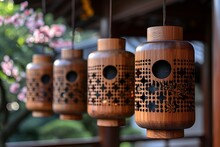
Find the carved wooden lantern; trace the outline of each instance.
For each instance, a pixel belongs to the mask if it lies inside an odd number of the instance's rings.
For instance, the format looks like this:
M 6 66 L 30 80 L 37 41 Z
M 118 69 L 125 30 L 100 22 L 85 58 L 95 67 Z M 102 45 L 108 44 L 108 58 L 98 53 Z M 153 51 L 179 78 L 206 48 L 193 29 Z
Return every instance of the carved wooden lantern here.
M 88 112 L 90 116 L 98 119 L 97 124 L 99 126 L 108 126 L 112 127 L 125 125 L 125 118 L 133 115 L 134 111 L 134 56 L 132 53 L 125 51 L 125 40 L 117 38 L 107 38 L 103 39 L 98 39 L 98 51 L 91 53 L 88 58 Z
M 135 58 L 135 118 L 136 122 L 140 127 L 147 128 L 147 137 L 154 138 L 162 138 L 166 139 L 184 137 L 184 129 L 191 127 L 194 123 L 195 119 L 194 80 L 194 50 L 191 44 L 185 41 L 182 41 L 182 28 L 174 26 L 159 26 L 157 27 L 150 27 L 147 31 L 147 42 L 137 46 Z
M 87 61 L 82 58 L 83 52 L 82 50 L 64 49 L 63 49 L 61 53 L 61 59 L 54 62 L 54 95 L 53 108 L 54 112 L 59 113 L 60 115 L 60 119 L 69 120 L 78 120 L 82 119 L 82 115 L 85 111 L 86 113 L 87 103 Z
M 44 117 L 49 116 L 53 114 L 52 107 L 52 102 L 53 76 L 53 70 L 52 57 L 48 55 L 34 55 L 33 58 L 33 62 L 28 64 L 26 68 L 26 75 L 27 95 L 27 100 L 26 105 L 27 109 L 32 111 L 32 115 L 35 117 Z

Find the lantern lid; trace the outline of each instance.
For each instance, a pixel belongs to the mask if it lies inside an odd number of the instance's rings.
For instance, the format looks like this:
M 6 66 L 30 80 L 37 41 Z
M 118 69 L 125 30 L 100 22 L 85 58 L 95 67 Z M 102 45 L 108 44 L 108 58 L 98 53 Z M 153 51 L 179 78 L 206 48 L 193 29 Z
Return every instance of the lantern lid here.
M 147 29 L 147 41 L 157 41 L 174 40 L 182 40 L 183 38 L 183 31 L 182 27 L 176 26 L 154 26 L 156 27 L 151 27 Z
M 33 56 L 33 60 L 32 58 L 34 64 L 35 63 L 45 63 L 46 62 L 47 63 L 52 61 L 52 57 L 50 55 L 40 54 L 36 54 L 34 55 Z
M 99 39 L 98 42 L 98 50 L 105 50 L 120 49 L 125 50 L 125 39 L 121 38 L 101 38 L 103 39 Z
M 78 50 L 72 49 L 62 49 L 61 53 L 61 57 L 64 59 L 69 59 L 78 58 L 82 58 L 83 54 L 83 50 L 76 49 Z

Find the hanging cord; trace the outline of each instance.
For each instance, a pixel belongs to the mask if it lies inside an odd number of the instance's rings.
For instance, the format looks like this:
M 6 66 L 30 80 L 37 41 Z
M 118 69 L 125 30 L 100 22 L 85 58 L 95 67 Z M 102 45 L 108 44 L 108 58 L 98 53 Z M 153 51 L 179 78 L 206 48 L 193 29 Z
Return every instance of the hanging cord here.
M 43 18 L 45 18 L 46 12 L 46 0 L 42 0 L 42 6 Z
M 109 38 L 113 37 L 112 36 L 112 0 L 109 0 Z
M 167 25 L 166 24 L 166 0 L 163 0 L 163 26 Z
M 72 0 L 72 21 L 71 19 L 72 23 L 72 49 L 74 49 L 74 45 L 75 33 L 75 0 Z
M 42 10 L 44 23 L 45 23 L 45 19 L 46 11 L 46 0 L 42 0 Z M 42 51 L 42 53 L 45 54 L 45 48 L 43 46 Z

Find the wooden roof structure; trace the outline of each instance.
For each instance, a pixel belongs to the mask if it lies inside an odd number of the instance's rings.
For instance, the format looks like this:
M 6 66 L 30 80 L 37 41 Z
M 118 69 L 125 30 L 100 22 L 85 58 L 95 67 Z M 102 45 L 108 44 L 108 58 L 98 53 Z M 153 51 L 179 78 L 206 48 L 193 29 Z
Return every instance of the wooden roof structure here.
M 151 26 L 158 25 L 162 25 L 162 0 L 116 0 L 113 3 L 113 23 L 112 21 L 113 29 L 113 36 L 146 36 L 146 28 Z M 167 0 L 167 9 L 166 7 L 167 14 L 166 25 L 178 25 L 183 26 L 184 30 L 185 38 L 189 40 L 201 40 L 205 42 L 207 29 L 211 29 L 211 0 Z M 85 29 L 91 29 L 100 30 L 100 23 L 103 18 L 108 18 L 108 0 L 76 0 L 76 26 Z M 71 25 L 71 0 L 46 0 L 46 13 L 52 13 L 56 18 L 61 17 L 65 19 Z M 94 12 L 94 15 L 85 19 L 80 18 L 85 11 L 83 2 L 87 1 Z M 38 8 L 42 8 L 42 0 L 28 0 L 29 4 L 29 7 L 36 9 Z M 15 3 L 20 3 L 27 0 L 15 0 Z

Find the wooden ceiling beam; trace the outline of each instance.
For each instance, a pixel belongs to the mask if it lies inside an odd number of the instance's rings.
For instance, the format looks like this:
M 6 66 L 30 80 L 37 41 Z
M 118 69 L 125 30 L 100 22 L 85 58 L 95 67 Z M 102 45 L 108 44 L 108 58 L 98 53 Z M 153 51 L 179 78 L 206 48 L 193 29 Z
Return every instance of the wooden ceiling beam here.
M 61 9 L 63 9 L 59 6 L 61 6 L 61 5 L 63 2 L 63 0 L 54 0 L 50 6 L 49 4 L 48 11 L 49 12 L 54 12 L 56 9 L 60 7 L 60 10 Z
M 162 7 L 162 0 L 140 0 L 136 1 L 132 0 L 128 0 L 125 2 L 121 0 L 122 1 L 118 1 L 114 3 L 116 4 L 113 3 L 113 21 L 116 21 L 124 19 L 128 19 L 142 15 L 150 12 L 154 10 Z M 166 3 L 166 5 L 169 5 L 179 1 L 180 0 L 167 0 Z

